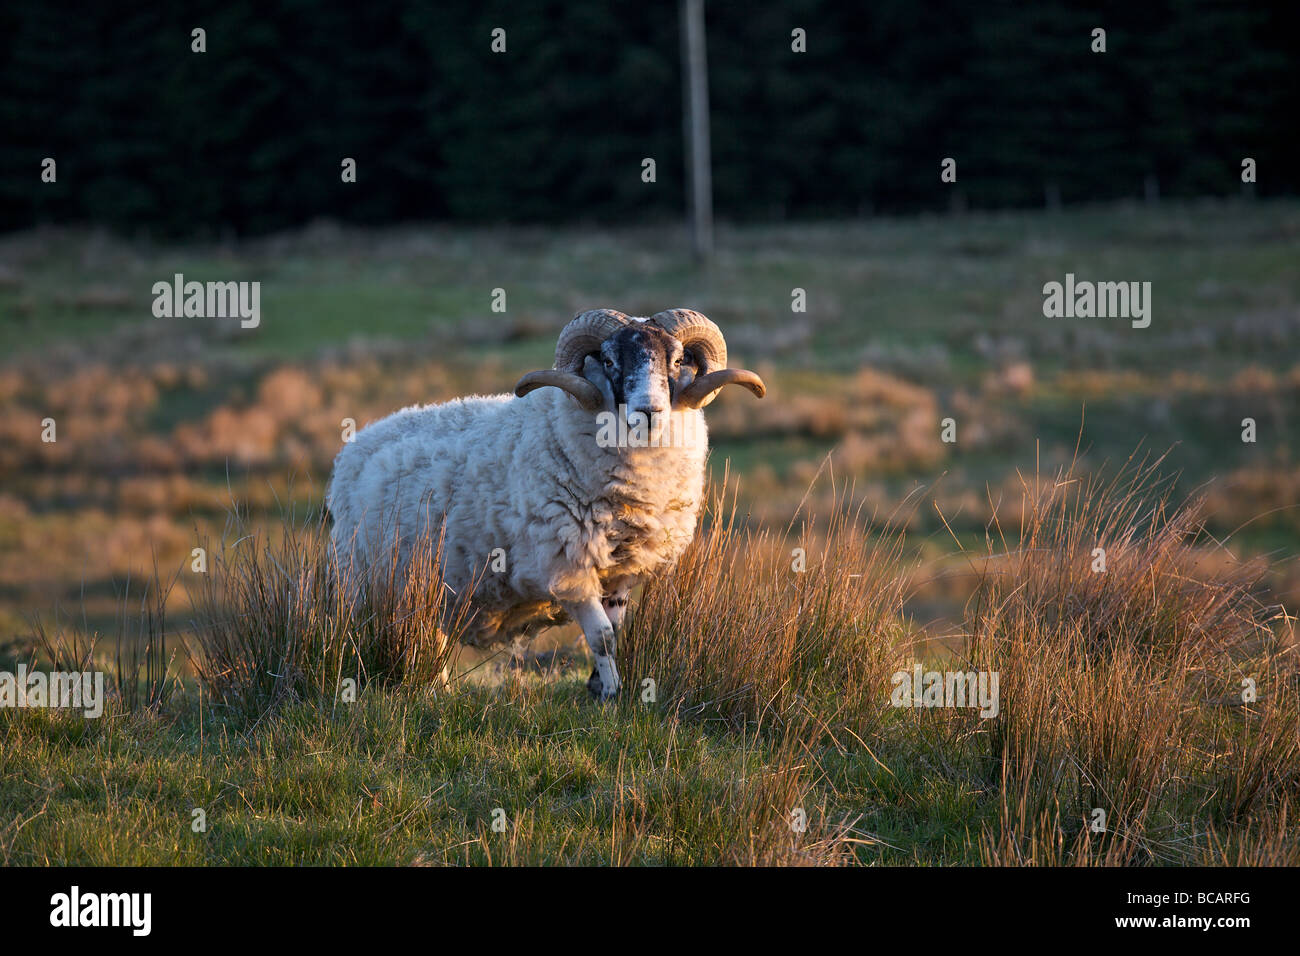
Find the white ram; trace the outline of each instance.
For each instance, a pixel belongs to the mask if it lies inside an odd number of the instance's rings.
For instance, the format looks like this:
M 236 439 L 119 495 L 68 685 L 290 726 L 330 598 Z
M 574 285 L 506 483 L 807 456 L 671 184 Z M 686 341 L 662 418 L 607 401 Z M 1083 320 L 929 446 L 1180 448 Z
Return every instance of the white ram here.
M 762 398 L 766 387 L 754 372 L 727 368 L 725 340 L 716 325 L 698 312 L 676 308 L 642 320 L 603 308 L 578 315 L 559 335 L 554 368 L 530 373 L 518 382 L 514 395 L 478 396 L 401 410 L 362 429 L 337 457 L 327 497 L 335 554 L 353 570 L 409 561 L 412 545 L 423 536 L 441 541 L 441 576 L 453 593 L 470 595 L 471 620 L 461 639 L 487 645 L 570 618 L 579 623 L 596 659 L 588 688 L 597 699 L 611 698 L 621 687 L 613 656 L 630 589 L 641 579 L 673 565 L 694 535 L 703 486 L 708 441 L 701 410 L 725 384 L 742 384 Z

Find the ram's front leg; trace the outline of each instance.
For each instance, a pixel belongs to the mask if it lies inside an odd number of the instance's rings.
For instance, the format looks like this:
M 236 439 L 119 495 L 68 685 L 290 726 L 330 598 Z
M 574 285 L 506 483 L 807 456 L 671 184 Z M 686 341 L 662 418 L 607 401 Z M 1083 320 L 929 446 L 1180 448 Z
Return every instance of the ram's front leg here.
M 601 605 L 614 631 L 616 643 L 623 637 L 624 623 L 631 586 L 623 585 L 611 589 L 601 598 Z M 598 673 L 594 668 L 588 683 L 589 687 L 599 679 Z
M 617 694 L 621 686 L 615 663 L 616 639 L 615 630 L 599 599 L 591 598 L 585 601 L 567 605 L 566 609 L 580 626 L 595 657 L 595 669 L 587 683 L 588 690 L 595 699 L 602 701 L 609 700 Z
M 631 589 L 631 585 L 622 585 L 609 589 L 601 600 L 602 607 L 606 614 L 611 625 L 614 629 L 616 637 L 621 637 L 623 630 L 623 624 L 628 604 L 628 596 Z

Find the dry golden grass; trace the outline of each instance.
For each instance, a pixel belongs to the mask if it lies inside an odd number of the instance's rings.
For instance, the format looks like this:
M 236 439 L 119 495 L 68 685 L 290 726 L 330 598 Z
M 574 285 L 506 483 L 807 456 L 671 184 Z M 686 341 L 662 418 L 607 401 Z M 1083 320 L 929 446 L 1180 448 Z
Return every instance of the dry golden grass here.
M 865 735 L 873 732 L 888 699 L 879 692 L 903 661 L 909 628 L 903 614 L 909 570 L 902 531 L 867 534 L 861 510 L 848 507 L 849 493 L 842 490 L 822 529 L 811 514 L 799 516 L 782 532 L 741 528 L 734 493 L 728 498 L 724 485 L 707 510 L 704 528 L 674 569 L 648 583 L 630 620 L 622 651 L 627 673 L 636 681 L 653 680 L 659 696 L 685 712 L 741 722 L 810 711 Z
M 300 523 L 287 519 L 279 540 L 271 542 L 234 512 L 227 540 L 211 554 L 209 567 L 194 598 L 195 633 L 190 662 L 214 702 L 247 713 L 263 713 L 290 700 L 339 700 L 349 679 L 353 698 L 369 685 L 433 685 L 459 649 L 455 639 L 470 605 L 453 597 L 440 581 L 440 541 L 417 541 L 405 569 L 362 573 L 336 560 L 329 545 L 328 530 L 318 515 L 310 514 Z
M 1257 813 L 1276 817 L 1295 796 L 1300 763 L 1294 728 L 1300 725 L 1294 654 L 1285 642 L 1284 611 L 1259 600 L 1250 567 L 1201 566 L 1194 544 L 1203 531 L 1202 499 L 1171 505 L 1155 470 L 1159 462 L 1133 465 L 1109 481 L 1079 479 L 1067 473 L 1025 482 L 1022 526 L 1000 561 L 990 561 L 970 615 L 970 666 L 1000 673 L 1001 712 L 980 729 L 999 796 L 998 820 L 981 835 L 981 856 L 985 863 L 1060 863 L 1124 865 L 1182 860 L 1197 831 L 1188 817 L 1212 826 L 1227 821 L 1239 825 Z M 1252 844 L 1258 859 L 1280 862 L 1285 856 Z M 1098 547 L 1105 548 L 1105 571 L 1099 565 Z

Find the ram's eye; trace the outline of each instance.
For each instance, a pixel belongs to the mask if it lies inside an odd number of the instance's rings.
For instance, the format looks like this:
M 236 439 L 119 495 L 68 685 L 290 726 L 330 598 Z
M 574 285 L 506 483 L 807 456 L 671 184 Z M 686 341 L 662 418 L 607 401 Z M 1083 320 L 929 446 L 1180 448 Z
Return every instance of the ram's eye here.
M 608 358 L 604 358 L 604 364 L 605 368 L 610 369 L 614 368 L 614 363 L 612 359 Z
M 679 368 L 682 364 L 682 358 L 677 358 L 673 360 L 672 367 L 675 368 Z

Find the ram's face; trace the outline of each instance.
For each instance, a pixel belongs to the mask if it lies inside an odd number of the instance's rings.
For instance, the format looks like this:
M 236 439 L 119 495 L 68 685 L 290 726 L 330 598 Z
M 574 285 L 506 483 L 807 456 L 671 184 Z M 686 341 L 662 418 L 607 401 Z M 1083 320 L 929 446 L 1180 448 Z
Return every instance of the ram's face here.
M 559 334 L 554 367 L 526 373 L 515 385 L 515 395 L 521 398 L 544 386 L 565 390 L 588 413 L 603 410 L 623 416 L 630 428 L 650 418 L 654 434 L 662 429 L 674 409 L 685 411 L 703 408 L 725 385 L 742 385 L 761 398 L 766 390 L 761 378 L 752 371 L 727 367 L 726 343 L 719 328 L 704 315 L 689 309 L 667 309 L 642 320 L 611 309 L 593 309 L 575 316 Z
M 684 371 L 694 372 L 692 358 L 676 338 L 657 328 L 637 323 L 621 330 L 602 344 L 599 357 L 612 394 L 614 410 L 625 417 L 630 427 L 648 424 L 652 435 L 658 435 L 666 423 L 671 409 L 674 387 L 682 377 Z

